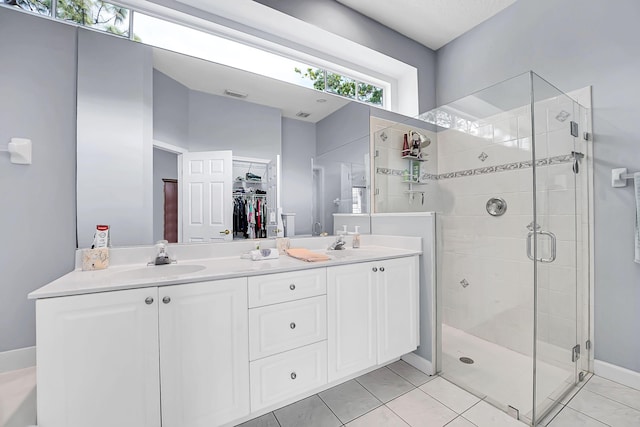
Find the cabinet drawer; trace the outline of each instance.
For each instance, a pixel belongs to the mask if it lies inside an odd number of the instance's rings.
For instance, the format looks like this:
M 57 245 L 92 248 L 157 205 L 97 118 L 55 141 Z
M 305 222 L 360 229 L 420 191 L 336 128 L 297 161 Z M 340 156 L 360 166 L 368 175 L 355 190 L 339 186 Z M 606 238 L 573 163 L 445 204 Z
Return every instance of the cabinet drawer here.
M 317 343 L 256 361 L 250 363 L 251 389 L 251 410 L 255 411 L 323 385 L 327 383 L 327 341 Z
M 248 290 L 249 308 L 257 307 L 325 294 L 326 294 L 326 268 L 317 268 L 317 269 L 259 276 L 248 278 Z
M 327 339 L 326 295 L 262 307 L 249 310 L 249 338 L 250 360 L 255 360 L 323 340 Z

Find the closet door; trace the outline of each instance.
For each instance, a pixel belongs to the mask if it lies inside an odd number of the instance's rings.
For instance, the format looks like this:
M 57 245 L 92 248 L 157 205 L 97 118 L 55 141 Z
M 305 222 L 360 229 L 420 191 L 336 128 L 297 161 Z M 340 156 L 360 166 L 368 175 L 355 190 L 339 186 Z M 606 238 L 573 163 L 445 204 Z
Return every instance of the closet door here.
M 227 240 L 232 240 L 233 220 L 232 179 L 232 151 L 216 151 L 214 152 L 192 152 L 182 154 L 182 161 L 182 242 L 213 242 Z

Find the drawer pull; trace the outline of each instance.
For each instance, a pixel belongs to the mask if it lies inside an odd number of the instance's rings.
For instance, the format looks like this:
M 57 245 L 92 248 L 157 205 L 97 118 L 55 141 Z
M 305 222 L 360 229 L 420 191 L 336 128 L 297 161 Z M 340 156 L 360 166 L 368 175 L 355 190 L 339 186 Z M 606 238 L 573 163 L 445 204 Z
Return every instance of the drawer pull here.
M 294 380 L 297 378 L 297 374 L 294 372 L 293 371 L 290 375 L 291 379 Z
M 148 305 L 152 304 L 154 301 L 155 300 L 151 297 L 147 297 L 145 300 L 145 303 Z
M 164 304 L 166 304 L 170 303 L 171 299 L 169 296 L 167 296 L 163 297 L 163 300 L 162 300 Z
M 296 324 L 293 322 L 290 323 L 290 328 L 293 329 L 297 328 L 296 327 Z
M 377 267 L 373 267 L 372 270 L 373 272 L 377 272 L 378 271 Z
M 385 271 L 384 267 L 380 267 L 380 271 L 383 272 Z
M 293 290 L 291 291 L 295 290 L 296 287 L 295 284 L 290 284 L 289 288 L 291 289 L 289 290 Z

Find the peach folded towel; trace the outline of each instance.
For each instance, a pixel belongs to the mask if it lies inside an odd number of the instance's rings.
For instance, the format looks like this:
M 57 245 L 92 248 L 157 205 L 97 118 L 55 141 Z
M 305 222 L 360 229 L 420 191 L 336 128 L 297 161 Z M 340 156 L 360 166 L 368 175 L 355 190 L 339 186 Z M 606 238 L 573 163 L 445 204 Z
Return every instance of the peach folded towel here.
M 290 256 L 301 260 L 309 262 L 326 261 L 330 259 L 330 257 L 324 254 L 319 253 L 311 251 L 307 249 L 301 248 L 289 248 L 291 249 L 286 249 L 286 253 Z

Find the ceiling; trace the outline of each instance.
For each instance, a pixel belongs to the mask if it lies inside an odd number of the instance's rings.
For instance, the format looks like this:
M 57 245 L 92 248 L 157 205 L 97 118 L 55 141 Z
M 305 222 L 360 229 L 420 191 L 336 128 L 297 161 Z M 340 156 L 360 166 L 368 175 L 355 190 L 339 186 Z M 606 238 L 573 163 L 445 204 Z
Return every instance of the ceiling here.
M 434 50 L 438 49 L 496 14 L 517 0 L 367 0 L 337 0 L 337 1 L 382 24 Z
M 162 49 L 154 48 L 153 53 L 154 68 L 192 90 L 198 91 L 220 96 L 225 96 L 225 90 L 247 94 L 245 101 L 280 109 L 283 116 L 314 123 L 320 120 L 349 103 L 347 99 L 249 72 Z M 307 118 L 295 116 L 301 111 L 309 114 Z M 317 99 L 324 99 L 324 102 L 318 102 Z

